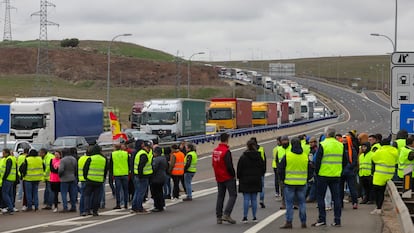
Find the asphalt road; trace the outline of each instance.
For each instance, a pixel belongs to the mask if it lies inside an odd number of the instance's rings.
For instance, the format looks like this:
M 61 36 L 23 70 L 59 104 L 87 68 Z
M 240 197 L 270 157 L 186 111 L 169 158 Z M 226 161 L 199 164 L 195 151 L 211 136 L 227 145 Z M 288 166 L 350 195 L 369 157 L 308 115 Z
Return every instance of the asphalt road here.
M 192 232 L 261 232 L 265 233 L 279 231 L 278 227 L 284 222 L 284 211 L 279 209 L 281 202 L 274 197 L 274 178 L 270 160 L 268 159 L 268 169 L 265 181 L 266 195 L 265 199 L 266 209 L 258 209 L 257 217 L 261 222 L 255 223 L 241 224 L 242 214 L 242 195 L 239 194 L 232 216 L 238 223 L 234 225 L 227 224 L 217 225 L 215 217 L 216 186 L 211 165 L 211 158 L 209 154 L 201 155 L 197 173 L 193 181 L 193 202 L 167 202 L 167 211 L 160 213 L 153 213 L 146 215 L 139 215 L 129 214 L 127 210 L 111 210 L 115 202 L 108 191 L 107 196 L 107 209 L 101 210 L 101 217 L 80 217 L 76 214 L 53 213 L 49 211 L 41 211 L 34 213 L 17 213 L 13 216 L 0 216 L 0 228 L 2 232 L 126 232 L 177 232 L 181 233 Z M 306 84 L 335 99 L 348 110 L 343 116 L 347 121 L 333 125 L 340 133 L 345 133 L 352 129 L 363 132 L 389 134 L 390 114 L 388 108 L 366 97 L 371 94 L 364 95 L 325 84 L 306 80 Z M 344 207 L 341 228 L 328 227 L 314 228 L 309 227 L 317 218 L 317 211 L 316 204 L 312 203 L 307 205 L 308 227 L 305 231 L 299 228 L 297 210 L 294 216 L 294 232 L 381 232 L 382 225 L 380 217 L 369 215 L 374 206 L 363 205 L 357 210 L 352 210 L 350 203 Z M 268 158 L 271 158 L 271 152 L 275 144 L 274 139 L 266 142 L 259 142 L 264 146 Z M 232 148 L 235 167 L 244 148 Z M 318 136 L 323 132 L 323 127 L 305 133 Z M 333 212 L 328 212 L 327 217 L 328 223 L 332 222 Z M 279 132 L 275 137 L 284 134 L 289 134 L 289 128 Z M 298 82 L 304 81 L 297 78 Z M 149 208 L 152 204 L 146 204 Z

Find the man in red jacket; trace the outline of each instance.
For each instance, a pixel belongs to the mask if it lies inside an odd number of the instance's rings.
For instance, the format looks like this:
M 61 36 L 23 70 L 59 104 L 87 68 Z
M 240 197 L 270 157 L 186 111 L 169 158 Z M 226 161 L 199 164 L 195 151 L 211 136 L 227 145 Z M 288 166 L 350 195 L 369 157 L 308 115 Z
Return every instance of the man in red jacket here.
M 214 150 L 212 156 L 212 166 L 213 166 L 217 183 L 218 189 L 216 208 L 217 224 L 222 224 L 222 221 L 226 221 L 232 224 L 236 224 L 236 221 L 230 217 L 232 211 L 236 201 L 237 195 L 236 185 L 235 172 L 233 165 L 231 152 L 228 145 L 229 138 L 229 134 L 225 133 L 220 135 L 220 139 L 221 143 Z M 227 189 L 229 193 L 229 199 L 226 206 L 223 215 L 223 207 L 226 191 Z

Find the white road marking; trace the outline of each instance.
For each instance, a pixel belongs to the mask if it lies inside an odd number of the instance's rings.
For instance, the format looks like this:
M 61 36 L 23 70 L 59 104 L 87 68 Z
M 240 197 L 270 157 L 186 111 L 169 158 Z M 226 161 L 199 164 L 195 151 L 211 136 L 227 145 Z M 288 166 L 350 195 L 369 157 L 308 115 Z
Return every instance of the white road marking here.
M 269 216 L 252 227 L 245 231 L 243 232 L 246 233 L 254 233 L 258 232 L 277 219 L 286 213 L 286 210 L 280 210 L 275 213 Z

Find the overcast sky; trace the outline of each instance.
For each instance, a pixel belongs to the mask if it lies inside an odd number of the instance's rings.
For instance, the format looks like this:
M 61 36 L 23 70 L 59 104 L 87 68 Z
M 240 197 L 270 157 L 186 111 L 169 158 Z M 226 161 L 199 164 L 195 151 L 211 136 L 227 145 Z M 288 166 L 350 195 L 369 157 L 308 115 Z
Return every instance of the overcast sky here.
M 57 8 L 48 8 L 48 21 L 59 23 L 60 27 L 48 27 L 48 39 L 55 40 L 74 37 L 83 40 L 111 40 L 116 34 L 133 33 L 132 37 L 122 37 L 118 39 L 175 54 L 179 51 L 179 55 L 187 58 L 197 52 L 205 52 L 205 55 L 197 55 L 194 60 L 237 60 L 282 59 L 304 57 L 363 55 L 374 55 L 392 52 L 392 44 L 386 38 L 369 36 L 374 32 L 387 35 L 394 41 L 395 0 L 218 0 L 90 0 L 73 0 L 69 1 L 51 0 Z M 13 40 L 32 40 L 39 38 L 39 17 L 29 15 L 40 10 L 40 0 L 10 0 L 12 5 L 18 9 L 11 11 Z M 414 51 L 414 31 L 412 26 L 414 19 L 414 0 L 398 0 L 398 35 L 397 46 L 399 51 Z M 3 27 L 4 11 L 4 3 L 0 11 L 1 24 Z

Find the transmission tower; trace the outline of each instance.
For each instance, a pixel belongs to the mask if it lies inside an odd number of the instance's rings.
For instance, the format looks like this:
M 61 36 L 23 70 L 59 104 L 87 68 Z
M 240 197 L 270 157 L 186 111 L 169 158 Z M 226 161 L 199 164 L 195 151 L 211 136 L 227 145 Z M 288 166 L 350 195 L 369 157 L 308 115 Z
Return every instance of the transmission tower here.
M 12 9 L 16 9 L 16 8 L 10 5 L 10 0 L 4 0 L 5 8 L 4 28 L 4 32 L 3 41 L 12 41 L 12 36 L 11 23 L 10 10 Z
M 35 90 L 35 94 L 36 92 L 40 95 L 48 95 L 50 92 L 50 87 L 51 85 L 49 77 L 50 71 L 50 65 L 48 59 L 48 41 L 47 28 L 50 24 L 50 26 L 59 26 L 59 24 L 49 21 L 48 22 L 47 11 L 48 7 L 57 7 L 52 3 L 45 0 L 40 0 L 40 11 L 34 13 L 30 16 L 40 16 L 40 30 L 39 39 L 38 52 L 36 72 L 37 75 L 35 85 L 34 84 Z

